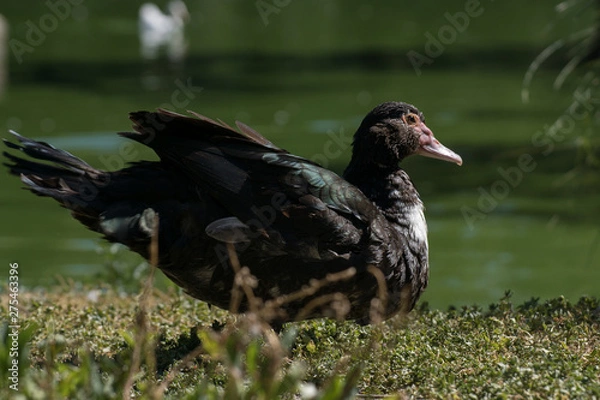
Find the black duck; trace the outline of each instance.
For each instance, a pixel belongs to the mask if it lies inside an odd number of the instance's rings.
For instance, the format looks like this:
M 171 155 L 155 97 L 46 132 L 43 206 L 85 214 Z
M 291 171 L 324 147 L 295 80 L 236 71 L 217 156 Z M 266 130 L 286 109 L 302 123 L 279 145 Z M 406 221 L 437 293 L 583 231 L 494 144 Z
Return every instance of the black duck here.
M 335 316 L 367 323 L 373 320 L 375 304 L 381 320 L 411 310 L 428 283 L 428 243 L 423 204 L 407 173 L 398 166 L 406 156 L 417 154 L 461 164 L 461 158 L 436 140 L 418 108 L 402 102 L 387 102 L 376 107 L 365 117 L 354 136 L 352 158 L 342 177 L 310 161 L 279 148 L 243 123 L 237 123 L 238 130 L 196 114 L 194 118 L 163 110 L 130 113 L 135 132 L 119 134 L 151 147 L 161 159 L 155 162 L 140 161 L 116 172 L 100 171 L 67 152 L 13 133 L 19 144 L 5 141 L 6 145 L 37 160 L 32 161 L 5 152 L 10 170 L 35 194 L 52 198 L 71 211 L 74 218 L 112 242 L 121 243 L 148 259 L 154 224 L 158 215 L 159 268 L 191 296 L 225 309 L 231 306 L 235 271 L 229 259 L 232 245 L 241 265 L 250 268 L 253 296 L 263 300 L 283 299 L 275 324 L 298 319 Z M 336 273 L 345 275 L 295 297 L 283 297 Z M 243 295 L 235 305 L 236 312 L 248 310 L 248 299 Z

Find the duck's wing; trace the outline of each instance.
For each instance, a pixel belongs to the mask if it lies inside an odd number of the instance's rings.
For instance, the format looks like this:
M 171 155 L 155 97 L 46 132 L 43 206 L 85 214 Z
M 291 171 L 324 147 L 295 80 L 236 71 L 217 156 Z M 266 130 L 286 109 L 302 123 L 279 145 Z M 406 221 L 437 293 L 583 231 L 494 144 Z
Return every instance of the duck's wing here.
M 207 233 L 224 241 L 267 241 L 271 252 L 295 253 L 299 256 L 320 258 L 356 252 L 383 222 L 379 211 L 361 191 L 334 173 L 308 160 L 291 154 L 273 144 L 251 128 L 238 123 L 239 131 L 225 124 L 198 115 L 194 118 L 160 110 L 156 112 L 138 112 L 130 114 L 136 132 L 121 134 L 143 143 L 155 150 L 165 167 L 186 176 L 202 196 L 209 195 L 225 208 L 230 214 L 226 219 L 221 218 L 208 227 Z

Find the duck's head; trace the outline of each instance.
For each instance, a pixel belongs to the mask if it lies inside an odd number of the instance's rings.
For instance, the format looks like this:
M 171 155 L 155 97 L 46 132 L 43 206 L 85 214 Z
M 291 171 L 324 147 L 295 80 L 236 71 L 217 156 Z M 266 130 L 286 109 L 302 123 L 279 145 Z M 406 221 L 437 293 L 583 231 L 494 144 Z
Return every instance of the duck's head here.
M 171 16 L 177 19 L 183 23 L 187 23 L 190 19 L 190 15 L 187 7 L 183 1 L 179 0 L 173 0 L 169 2 L 167 7 Z
M 394 167 L 405 158 L 413 154 L 418 154 L 451 162 L 461 165 L 462 161 L 460 156 L 440 143 L 434 136 L 431 130 L 426 126 L 424 115 L 415 106 L 402 102 L 386 102 L 375 107 L 363 120 L 354 137 L 354 144 L 353 159 L 359 158 L 361 163 L 372 163 L 384 167 Z

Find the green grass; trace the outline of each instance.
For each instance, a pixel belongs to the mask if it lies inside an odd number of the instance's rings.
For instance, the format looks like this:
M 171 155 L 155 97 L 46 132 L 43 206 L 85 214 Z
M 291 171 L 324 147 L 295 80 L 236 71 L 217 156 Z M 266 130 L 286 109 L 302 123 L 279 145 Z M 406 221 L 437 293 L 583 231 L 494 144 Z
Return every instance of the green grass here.
M 234 316 L 190 298 L 174 289 L 145 291 L 140 295 L 119 292 L 110 287 L 90 287 L 64 282 L 61 286 L 46 290 L 27 290 L 19 292 L 19 391 L 15 392 L 7 387 L 11 340 L 6 323 L 0 330 L 0 397 L 24 398 L 127 398 L 129 392 L 139 398 L 231 398 L 306 398 L 333 399 L 380 395 L 407 398 L 594 398 L 600 397 L 600 301 L 594 298 L 581 298 L 576 304 L 560 298 L 542 302 L 532 300 L 520 305 L 512 305 L 509 294 L 486 309 L 474 306 L 444 311 L 432 310 L 424 304 L 404 318 L 398 317 L 379 325 L 362 327 L 350 322 L 319 320 L 288 324 L 278 336 L 258 320 L 256 315 Z M 8 291 L 4 289 L 0 307 L 1 315 L 8 315 Z

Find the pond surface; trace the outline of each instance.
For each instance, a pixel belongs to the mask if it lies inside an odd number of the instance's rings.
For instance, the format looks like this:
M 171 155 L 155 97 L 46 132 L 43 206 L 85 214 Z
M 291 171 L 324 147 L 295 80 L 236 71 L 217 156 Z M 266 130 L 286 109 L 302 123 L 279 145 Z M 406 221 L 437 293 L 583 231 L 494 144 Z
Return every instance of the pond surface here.
M 582 144 L 598 138 L 591 108 L 558 136 L 548 136 L 548 129 L 577 103 L 575 77 L 557 91 L 551 85 L 569 58 L 552 56 L 533 77 L 528 104 L 521 100 L 524 77 L 532 61 L 553 41 L 590 23 L 591 13 L 560 18 L 549 1 L 526 5 L 521 1 L 483 2 L 462 25 L 452 25 L 456 15 L 467 12 L 465 1 L 430 2 L 289 1 L 259 12 L 255 2 L 205 0 L 187 2 L 192 19 L 187 28 L 188 55 L 184 63 L 174 66 L 164 59 L 146 63 L 139 58 L 136 18 L 141 1 L 88 1 L 68 9 L 63 19 L 46 6 L 12 2 L 2 10 L 11 25 L 11 37 L 31 46 L 29 51 L 9 52 L 9 82 L 0 101 L 0 128 L 43 139 L 83 158 L 96 167 L 117 169 L 126 161 L 156 157 L 141 146 L 124 153 L 124 141 L 113 133 L 130 129 L 128 111 L 165 107 L 181 113 L 188 109 L 229 122 L 240 119 L 282 147 L 342 172 L 351 151 L 341 138 L 351 136 L 364 115 L 379 102 L 402 99 L 420 107 L 437 138 L 463 156 L 463 167 L 417 157 L 405 161 L 405 167 L 417 186 L 426 205 L 430 234 L 431 282 L 424 299 L 434 307 L 478 303 L 484 306 L 511 290 L 516 301 L 563 295 L 575 301 L 580 295 L 600 295 L 600 182 L 597 171 L 582 162 Z M 94 282 L 107 257 L 96 250 L 102 245 L 98 235 L 86 230 L 51 200 L 40 198 L 20 189 L 20 181 L 3 172 L 0 179 L 0 247 L 3 263 L 19 262 L 22 285 L 54 285 L 57 276 Z M 30 29 L 55 14 L 57 25 L 32 45 Z M 427 56 L 429 61 L 415 70 L 411 51 Z M 335 140 L 336 152 L 325 151 L 326 142 Z M 126 255 L 127 262 L 140 263 L 138 256 Z M 437 48 L 430 42 L 443 39 Z

